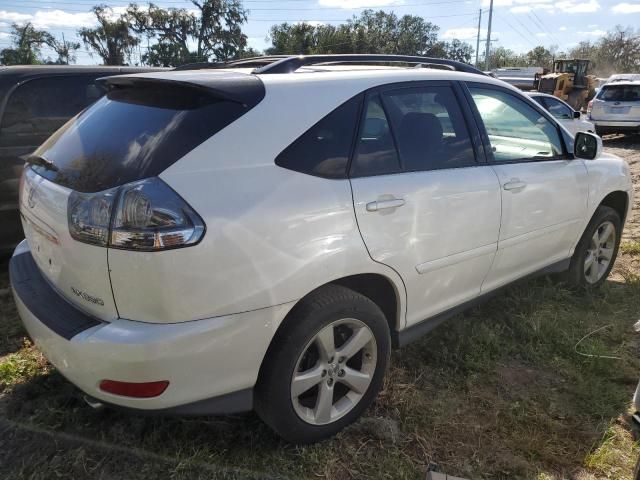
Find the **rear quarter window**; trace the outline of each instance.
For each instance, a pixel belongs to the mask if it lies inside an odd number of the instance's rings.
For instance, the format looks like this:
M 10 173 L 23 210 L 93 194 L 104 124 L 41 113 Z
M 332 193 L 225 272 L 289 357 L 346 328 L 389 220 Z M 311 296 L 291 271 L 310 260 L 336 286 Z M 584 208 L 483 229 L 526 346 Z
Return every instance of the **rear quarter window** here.
M 324 117 L 299 137 L 276 157 L 275 162 L 278 166 L 303 173 L 326 178 L 345 178 L 362 100 L 360 95 L 346 102 Z

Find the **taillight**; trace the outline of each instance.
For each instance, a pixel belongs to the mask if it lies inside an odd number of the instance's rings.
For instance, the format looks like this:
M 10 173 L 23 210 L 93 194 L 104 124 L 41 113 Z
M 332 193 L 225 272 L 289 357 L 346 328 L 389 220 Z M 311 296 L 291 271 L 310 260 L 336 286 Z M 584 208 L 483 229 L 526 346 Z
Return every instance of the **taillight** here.
M 588 116 L 591 112 L 593 107 L 593 100 L 592 100 L 588 102 L 587 110 L 587 114 Z
M 70 195 L 68 203 L 68 220 L 71 237 L 85 243 L 122 249 L 144 251 L 156 251 L 193 245 L 199 242 L 205 231 L 204 223 L 197 213 L 174 191 L 158 178 L 151 178 L 101 192 L 90 194 L 74 192 Z

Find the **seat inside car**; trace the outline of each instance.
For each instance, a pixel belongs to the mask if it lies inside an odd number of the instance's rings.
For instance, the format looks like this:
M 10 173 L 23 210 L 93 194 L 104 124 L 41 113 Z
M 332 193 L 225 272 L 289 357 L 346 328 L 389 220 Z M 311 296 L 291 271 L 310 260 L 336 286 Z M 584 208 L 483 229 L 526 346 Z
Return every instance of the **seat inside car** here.
M 437 156 L 441 151 L 443 144 L 443 129 L 441 124 L 436 115 L 430 113 L 410 112 L 405 114 L 401 122 L 398 136 L 400 153 L 407 170 L 418 170 L 423 169 L 437 159 Z

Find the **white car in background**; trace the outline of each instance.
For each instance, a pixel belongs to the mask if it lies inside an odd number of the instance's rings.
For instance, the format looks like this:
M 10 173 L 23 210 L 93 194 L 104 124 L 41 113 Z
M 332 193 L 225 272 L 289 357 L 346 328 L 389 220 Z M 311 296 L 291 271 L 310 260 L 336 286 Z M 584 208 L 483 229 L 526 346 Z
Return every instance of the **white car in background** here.
M 640 81 L 619 81 L 615 80 L 604 85 L 589 105 L 589 118 L 596 125 L 596 131 L 599 135 L 621 133 L 640 133 Z
M 529 96 L 538 103 L 556 118 L 562 125 L 568 129 L 573 136 L 580 132 L 586 132 L 595 133 L 595 126 L 592 122 L 585 120 L 581 113 L 575 110 L 568 104 L 562 100 L 552 95 L 538 92 L 529 92 Z

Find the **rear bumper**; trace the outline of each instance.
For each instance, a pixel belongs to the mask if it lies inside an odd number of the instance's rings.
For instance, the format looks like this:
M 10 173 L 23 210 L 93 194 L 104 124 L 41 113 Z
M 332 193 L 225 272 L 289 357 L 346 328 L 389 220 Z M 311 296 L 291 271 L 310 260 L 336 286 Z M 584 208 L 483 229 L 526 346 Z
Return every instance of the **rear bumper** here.
M 598 120 L 591 118 L 590 121 L 600 130 L 616 132 L 640 132 L 640 121 L 618 121 L 602 120 Z
M 160 412 L 202 414 L 229 413 L 250 410 L 252 406 L 252 389 L 256 381 L 260 366 L 275 330 L 290 308 L 288 304 L 245 313 L 174 324 L 153 324 L 120 319 L 109 323 L 97 321 L 76 309 L 59 296 L 47 282 L 49 293 L 31 297 L 25 293 L 25 285 L 35 285 L 38 271 L 25 272 L 14 268 L 14 264 L 25 261 L 23 255 L 30 255 L 23 242 L 12 259 L 11 280 L 18 312 L 34 343 L 63 375 L 87 394 L 101 402 L 129 409 L 148 410 Z M 99 382 L 104 379 L 134 382 L 170 381 L 169 386 L 161 395 L 151 398 L 131 398 L 104 392 L 99 389 Z M 59 312 L 63 305 L 74 310 L 74 315 L 86 318 L 87 328 L 65 335 L 58 324 L 52 324 L 48 317 L 66 317 Z

